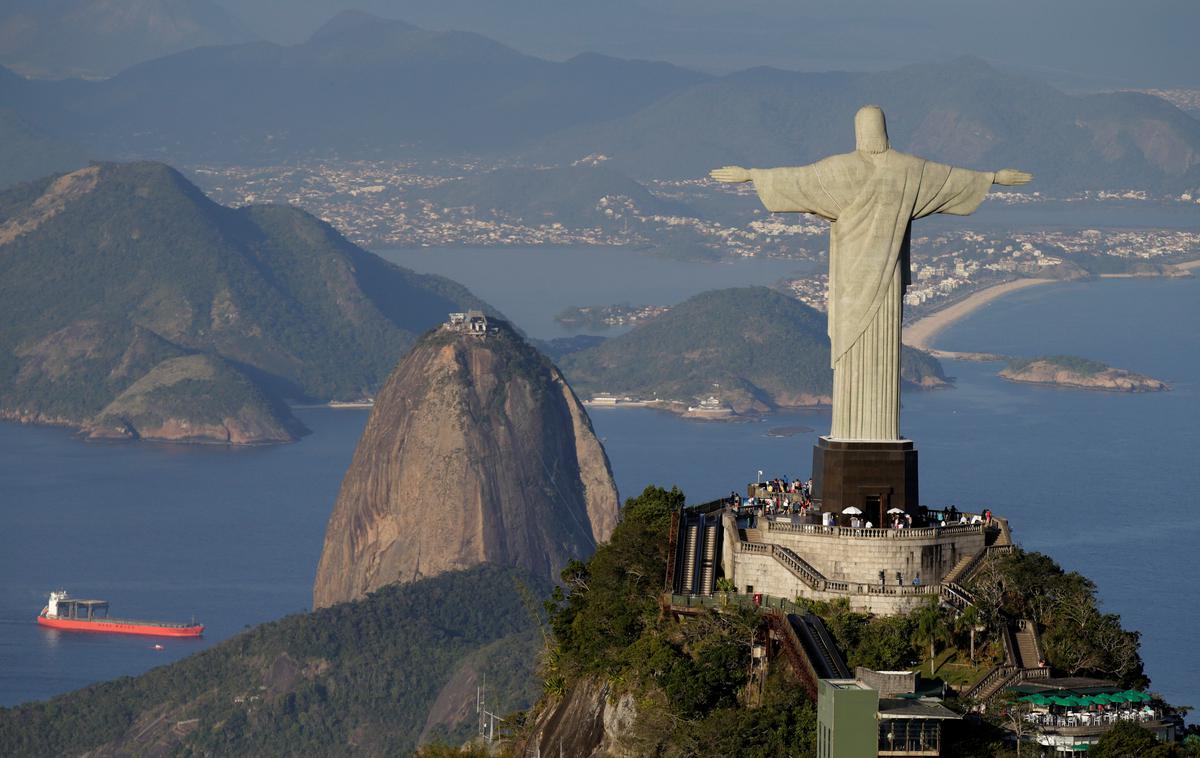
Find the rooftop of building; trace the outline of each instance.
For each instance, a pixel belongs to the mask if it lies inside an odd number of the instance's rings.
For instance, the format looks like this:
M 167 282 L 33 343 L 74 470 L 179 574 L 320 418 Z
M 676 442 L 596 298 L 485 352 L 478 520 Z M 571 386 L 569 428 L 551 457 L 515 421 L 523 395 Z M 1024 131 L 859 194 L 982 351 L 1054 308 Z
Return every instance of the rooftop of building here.
M 826 679 L 821 681 L 823 681 L 833 688 L 843 690 L 872 690 L 872 688 L 863 682 L 857 679 Z
M 961 715 L 947 708 L 939 701 L 932 699 L 924 698 L 919 700 L 896 698 L 880 698 L 878 708 L 879 719 L 926 719 L 961 720 Z

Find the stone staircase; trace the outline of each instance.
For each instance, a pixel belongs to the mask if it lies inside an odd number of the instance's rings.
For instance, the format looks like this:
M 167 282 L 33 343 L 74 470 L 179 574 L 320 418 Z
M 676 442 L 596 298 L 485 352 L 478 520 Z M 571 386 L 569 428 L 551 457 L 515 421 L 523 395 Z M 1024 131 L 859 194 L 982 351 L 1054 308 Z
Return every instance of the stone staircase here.
M 1019 669 L 1015 666 L 1008 664 L 999 664 L 987 673 L 963 695 L 963 699 L 986 703 L 1016 679 Z
M 774 559 L 796 577 L 813 589 L 823 589 L 828 585 L 828 581 L 822 574 L 801 558 L 793 551 L 780 545 L 770 544 L 770 553 Z
M 994 667 L 963 695 L 964 699 L 986 703 L 1017 682 L 1027 680 L 1048 678 L 1051 670 L 1039 665 L 1042 659 L 1035 623 L 1026 619 L 1016 619 L 1007 623 L 1003 629 L 1003 639 L 1007 662 Z
M 977 553 L 970 553 L 962 555 L 956 563 L 944 577 L 942 582 L 957 584 L 962 583 L 964 574 L 982 557 L 981 552 Z
M 1014 650 L 1017 665 L 1022 668 L 1035 668 L 1039 666 L 1042 660 L 1039 642 L 1034 622 L 1024 619 L 1018 619 L 1014 624 L 1013 630 Z

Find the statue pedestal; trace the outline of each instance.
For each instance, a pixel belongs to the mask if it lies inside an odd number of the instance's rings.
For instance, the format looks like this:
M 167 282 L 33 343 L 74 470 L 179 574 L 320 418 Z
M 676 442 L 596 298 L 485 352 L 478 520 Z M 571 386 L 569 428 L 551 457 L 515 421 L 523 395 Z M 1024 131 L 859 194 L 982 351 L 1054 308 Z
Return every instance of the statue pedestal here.
M 860 517 L 881 529 L 890 523 L 889 509 L 898 508 L 915 515 L 919 509 L 917 452 L 912 440 L 879 441 L 837 440 L 822 436 L 813 451 L 813 494 L 823 511 L 838 513 L 849 507 L 857 507 L 864 514 Z

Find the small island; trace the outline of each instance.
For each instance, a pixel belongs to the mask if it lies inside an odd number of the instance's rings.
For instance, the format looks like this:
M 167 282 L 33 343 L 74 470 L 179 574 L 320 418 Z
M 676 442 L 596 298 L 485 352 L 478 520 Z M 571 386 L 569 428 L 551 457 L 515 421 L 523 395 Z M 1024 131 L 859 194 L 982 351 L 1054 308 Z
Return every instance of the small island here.
M 1122 392 L 1150 392 L 1165 391 L 1171 389 L 1166 382 L 1126 370 L 1111 367 L 1101 362 L 1070 355 L 1057 355 L 1032 358 L 1010 358 L 1007 365 L 998 375 L 1011 381 L 1081 389 Z
M 565 309 L 555 316 L 555 320 L 566 328 L 576 330 L 588 329 L 601 330 L 619 326 L 636 325 L 660 316 L 668 310 L 667 306 L 651 305 L 632 305 L 624 304 L 606 305 L 572 306 Z

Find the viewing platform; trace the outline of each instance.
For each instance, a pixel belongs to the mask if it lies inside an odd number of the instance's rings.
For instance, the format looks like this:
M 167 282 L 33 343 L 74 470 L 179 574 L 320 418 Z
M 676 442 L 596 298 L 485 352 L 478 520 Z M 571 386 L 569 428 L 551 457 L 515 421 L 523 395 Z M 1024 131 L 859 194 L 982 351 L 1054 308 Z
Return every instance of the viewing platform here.
M 727 499 L 688 508 L 679 513 L 673 530 L 671 590 L 677 594 L 708 595 L 716 591 L 718 578 L 726 589 L 742 594 L 821 600 L 847 599 L 854 610 L 889 615 L 907 612 L 936 597 L 959 609 L 972 602 L 969 594 L 962 586 L 989 556 L 1014 550 L 1007 521 L 989 514 L 951 512 L 957 520 L 948 523 L 946 513 L 923 510 L 914 520 L 909 514 L 895 514 L 897 528 L 866 527 L 859 519 L 839 514 L 832 520 L 815 506 L 797 508 L 798 512 L 775 513 L 757 497 L 752 505 L 734 505 Z M 853 519 L 857 526 L 833 523 Z

